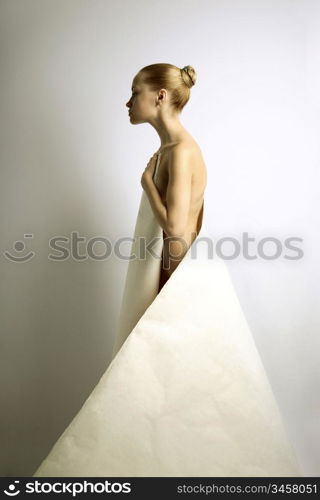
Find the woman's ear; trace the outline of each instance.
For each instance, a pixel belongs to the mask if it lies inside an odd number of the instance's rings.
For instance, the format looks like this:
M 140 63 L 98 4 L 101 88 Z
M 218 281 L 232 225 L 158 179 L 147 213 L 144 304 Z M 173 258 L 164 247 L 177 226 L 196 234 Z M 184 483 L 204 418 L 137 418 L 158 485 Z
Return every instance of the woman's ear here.
M 160 102 L 165 100 L 167 96 L 167 92 L 166 89 L 161 89 L 158 94 L 158 101 L 160 101 Z

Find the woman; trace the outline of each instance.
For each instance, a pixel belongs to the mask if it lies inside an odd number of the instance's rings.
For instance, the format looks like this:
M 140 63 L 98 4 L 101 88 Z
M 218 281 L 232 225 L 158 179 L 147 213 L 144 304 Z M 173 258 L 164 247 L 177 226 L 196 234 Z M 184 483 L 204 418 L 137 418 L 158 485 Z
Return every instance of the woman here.
M 147 66 L 140 70 L 133 80 L 131 97 L 126 105 L 129 109 L 130 120 L 132 124 L 149 123 L 154 127 L 158 133 L 161 141 L 161 146 L 157 153 L 151 158 L 141 178 L 141 184 L 146 193 L 155 216 L 163 231 L 164 239 L 159 291 L 183 258 L 198 233 L 200 229 L 203 210 L 203 198 L 207 180 L 206 169 L 200 149 L 196 142 L 180 122 L 180 114 L 190 96 L 190 88 L 196 83 L 196 72 L 192 66 L 186 66 L 181 69 L 171 64 L 160 63 Z M 156 179 L 153 176 L 158 154 L 161 153 L 161 160 L 158 166 Z
M 211 239 L 205 228 L 204 192 L 206 184 L 206 171 L 199 147 L 179 121 L 179 113 L 189 98 L 189 88 L 195 83 L 195 72 L 190 65 L 181 69 L 169 64 L 154 64 L 141 69 L 133 81 L 133 94 L 128 103 L 131 123 L 135 124 L 148 122 L 158 131 L 162 146 L 149 162 L 141 178 L 143 188 L 128 268 L 112 362 L 82 407 L 33 476 L 116 476 L 120 477 L 141 476 L 209 477 L 222 476 L 300 476 L 301 472 L 284 427 L 280 413 L 256 346 L 236 295 L 227 269 L 222 259 L 208 255 L 207 247 L 195 245 L 203 240 L 210 245 Z

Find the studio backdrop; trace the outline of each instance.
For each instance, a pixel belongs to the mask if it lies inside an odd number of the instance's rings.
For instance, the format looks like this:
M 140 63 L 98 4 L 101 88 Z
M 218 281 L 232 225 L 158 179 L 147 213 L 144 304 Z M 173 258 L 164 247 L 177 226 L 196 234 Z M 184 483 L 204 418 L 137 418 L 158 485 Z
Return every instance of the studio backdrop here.
M 132 79 L 143 66 L 160 62 L 194 66 L 199 77 L 180 120 L 200 145 L 207 167 L 206 218 L 217 252 L 224 257 L 285 422 L 294 449 L 304 468 L 304 474 L 317 476 L 320 472 L 319 312 L 320 308 L 319 235 L 319 150 L 320 116 L 319 25 L 320 5 L 317 1 L 271 0 L 165 0 L 161 2 L 121 0 L 2 0 L 0 5 L 1 81 L 1 314 L 1 420 L 0 475 L 5 476 L 31 475 L 91 392 L 111 361 L 131 242 L 121 244 L 121 259 L 114 250 L 114 242 L 131 238 L 141 193 L 140 177 L 151 156 L 160 146 L 157 134 L 149 125 L 132 126 L 125 106 L 131 94 Z

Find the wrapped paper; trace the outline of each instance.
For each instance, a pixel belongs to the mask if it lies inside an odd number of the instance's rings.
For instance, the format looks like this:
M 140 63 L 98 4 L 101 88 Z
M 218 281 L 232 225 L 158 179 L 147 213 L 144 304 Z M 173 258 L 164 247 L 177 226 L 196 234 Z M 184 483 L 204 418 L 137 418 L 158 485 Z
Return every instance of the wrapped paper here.
M 129 261 L 128 269 L 113 360 L 84 404 L 32 477 L 51 476 L 263 476 L 302 476 L 301 470 L 289 441 L 278 407 L 263 365 L 234 289 L 225 262 L 208 251 L 209 234 L 206 229 L 204 209 L 200 232 L 183 259 L 159 293 L 160 259 L 163 244 L 162 230 L 153 214 L 148 198 L 143 190 L 136 224 L 132 252 L 138 254 L 139 237 L 147 238 L 148 243 L 157 238 L 146 258 Z

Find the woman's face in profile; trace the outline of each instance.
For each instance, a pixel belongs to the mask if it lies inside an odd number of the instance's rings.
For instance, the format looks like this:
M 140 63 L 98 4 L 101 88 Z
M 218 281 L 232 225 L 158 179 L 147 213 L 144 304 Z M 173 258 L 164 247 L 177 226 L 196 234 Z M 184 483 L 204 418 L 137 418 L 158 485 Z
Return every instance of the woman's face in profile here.
M 129 109 L 130 122 L 135 124 L 148 122 L 151 118 L 155 116 L 156 106 L 155 108 L 156 98 L 156 92 L 150 90 L 149 86 L 136 77 L 134 78 L 132 85 L 132 94 L 129 101 L 125 104 Z

